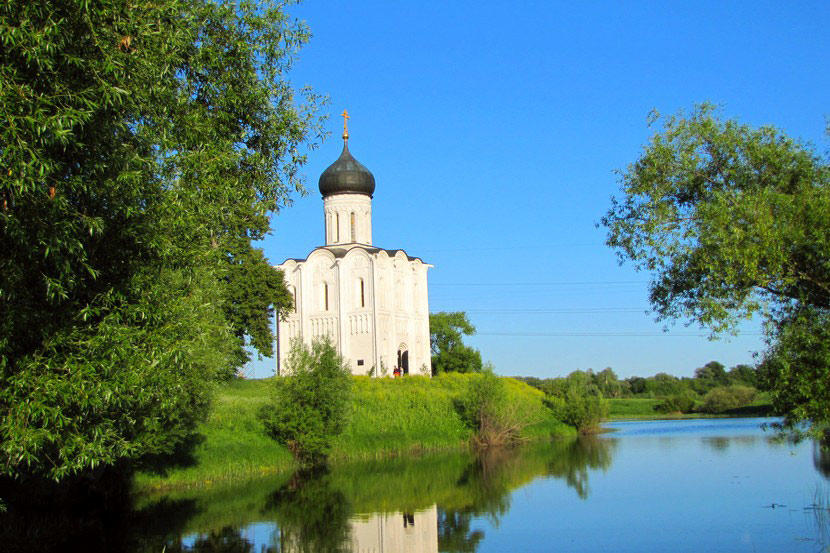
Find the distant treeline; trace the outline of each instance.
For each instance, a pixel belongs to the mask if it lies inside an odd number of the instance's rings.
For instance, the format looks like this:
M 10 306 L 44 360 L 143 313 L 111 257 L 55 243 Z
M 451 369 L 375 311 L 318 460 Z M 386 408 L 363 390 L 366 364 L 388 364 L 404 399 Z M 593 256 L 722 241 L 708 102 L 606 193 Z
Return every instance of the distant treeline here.
M 759 389 L 763 389 L 763 377 L 757 369 L 749 365 L 739 364 L 727 370 L 721 362 L 712 361 L 695 370 L 694 377 L 677 377 L 661 372 L 649 377 L 635 376 L 620 380 L 610 367 L 598 372 L 577 370 L 564 377 L 542 379 L 534 377 L 514 377 L 551 395 L 560 396 L 568 389 L 578 388 L 590 395 L 594 395 L 607 399 L 632 398 L 657 398 L 665 400 L 657 407 L 662 412 L 686 412 L 697 411 L 711 413 L 721 413 L 748 405 L 756 399 Z

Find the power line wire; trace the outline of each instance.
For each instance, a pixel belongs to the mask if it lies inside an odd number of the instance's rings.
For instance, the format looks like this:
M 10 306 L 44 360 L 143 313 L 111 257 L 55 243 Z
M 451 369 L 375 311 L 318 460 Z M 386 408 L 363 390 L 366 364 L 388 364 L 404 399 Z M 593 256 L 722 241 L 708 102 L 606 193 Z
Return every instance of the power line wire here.
M 460 283 L 454 282 L 446 283 L 434 282 L 430 283 L 430 287 L 444 287 L 467 286 L 490 287 L 502 287 L 507 286 L 511 287 L 524 286 L 569 286 L 576 285 L 580 286 L 589 285 L 607 286 L 630 285 L 643 285 L 648 284 L 648 281 L 636 280 L 623 280 L 619 281 L 561 281 L 539 282 L 496 282 L 492 283 L 480 282 L 472 282 Z
M 476 333 L 477 336 L 501 336 L 524 337 L 695 337 L 708 338 L 709 334 L 688 332 L 682 333 L 646 332 L 626 331 L 575 331 L 553 332 L 548 333 L 520 332 L 513 333 L 509 332 L 489 332 L 485 331 Z M 762 336 L 763 332 L 741 332 L 732 337 L 749 336 Z
M 495 309 L 469 309 L 464 311 L 467 313 L 487 313 L 510 314 L 559 314 L 582 313 L 644 313 L 649 310 L 645 307 L 639 308 L 629 308 L 601 307 L 599 308 L 546 308 L 524 309 L 517 308 Z

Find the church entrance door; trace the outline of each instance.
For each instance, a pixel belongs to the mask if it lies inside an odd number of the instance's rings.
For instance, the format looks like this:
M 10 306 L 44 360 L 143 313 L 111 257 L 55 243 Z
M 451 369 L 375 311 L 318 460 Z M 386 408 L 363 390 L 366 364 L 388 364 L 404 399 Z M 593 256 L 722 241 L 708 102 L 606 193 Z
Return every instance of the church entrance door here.
M 407 375 L 409 372 L 408 351 L 405 344 L 401 344 L 397 353 L 398 357 L 398 362 L 397 366 L 400 368 L 403 375 Z

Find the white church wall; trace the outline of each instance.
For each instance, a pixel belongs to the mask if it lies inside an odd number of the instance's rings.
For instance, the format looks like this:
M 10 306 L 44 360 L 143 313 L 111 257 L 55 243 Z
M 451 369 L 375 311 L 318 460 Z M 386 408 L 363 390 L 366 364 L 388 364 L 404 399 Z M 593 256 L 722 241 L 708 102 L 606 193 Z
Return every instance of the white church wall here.
M 371 281 L 372 258 L 363 248 L 353 248 L 338 262 L 341 278 L 341 294 L 343 294 L 343 347 L 340 352 L 350 364 L 353 374 L 367 374 L 375 364 L 372 311 L 373 307 Z
M 371 254 L 361 247 L 355 247 L 341 259 L 325 248 L 316 249 L 305 262 L 288 261 L 282 266 L 289 289 L 293 289 L 297 308 L 280 326 L 280 350 L 283 361 L 294 339 L 301 339 L 308 345 L 315 339 L 327 336 L 347 361 L 355 374 L 368 374 L 374 366 L 379 376 L 384 366 L 390 375 L 398 363 L 398 351 L 407 351 L 409 374 L 430 373 L 427 278 L 428 265 L 417 259 L 411 260 L 400 250 L 391 257 L 384 249 Z
M 339 309 L 340 297 L 338 273 L 334 255 L 329 251 L 322 249 L 318 249 L 310 254 L 302 269 L 303 307 L 303 335 L 305 343 L 310 343 L 316 339 L 328 338 L 335 347 L 339 348 L 341 334 L 340 329 Z
M 326 226 L 325 232 L 326 244 L 331 245 L 357 243 L 372 245 L 371 212 L 371 197 L 361 194 L 337 194 L 324 198 L 324 207 Z

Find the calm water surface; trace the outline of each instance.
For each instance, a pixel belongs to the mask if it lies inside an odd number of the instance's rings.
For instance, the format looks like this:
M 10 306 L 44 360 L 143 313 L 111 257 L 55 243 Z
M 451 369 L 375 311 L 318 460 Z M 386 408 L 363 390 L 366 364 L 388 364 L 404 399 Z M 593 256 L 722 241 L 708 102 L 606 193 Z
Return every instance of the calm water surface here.
M 596 438 L 565 441 L 484 455 L 456 454 L 392 460 L 340 467 L 327 473 L 282 475 L 240 484 L 140 499 L 118 549 L 135 551 L 312 552 L 365 552 L 370 553 L 599 551 L 738 552 L 830 552 L 830 457 L 808 441 L 797 444 L 777 442 L 759 427 L 765 419 L 722 419 L 612 423 L 609 432 Z
M 829 551 L 830 513 L 826 510 L 830 496 L 830 458 L 809 442 L 795 444 L 778 442 L 760 428 L 765 419 L 718 419 L 706 420 L 619 422 L 607 425 L 612 432 L 593 439 L 567 441 L 515 451 L 499 451 L 480 457 L 453 455 L 344 467 L 322 475 L 299 474 L 191 496 L 171 497 L 143 506 L 146 512 L 179 502 L 193 514 L 173 528 L 147 526 L 144 545 L 165 546 L 167 551 L 237 551 L 472 552 L 539 551 L 804 552 Z

